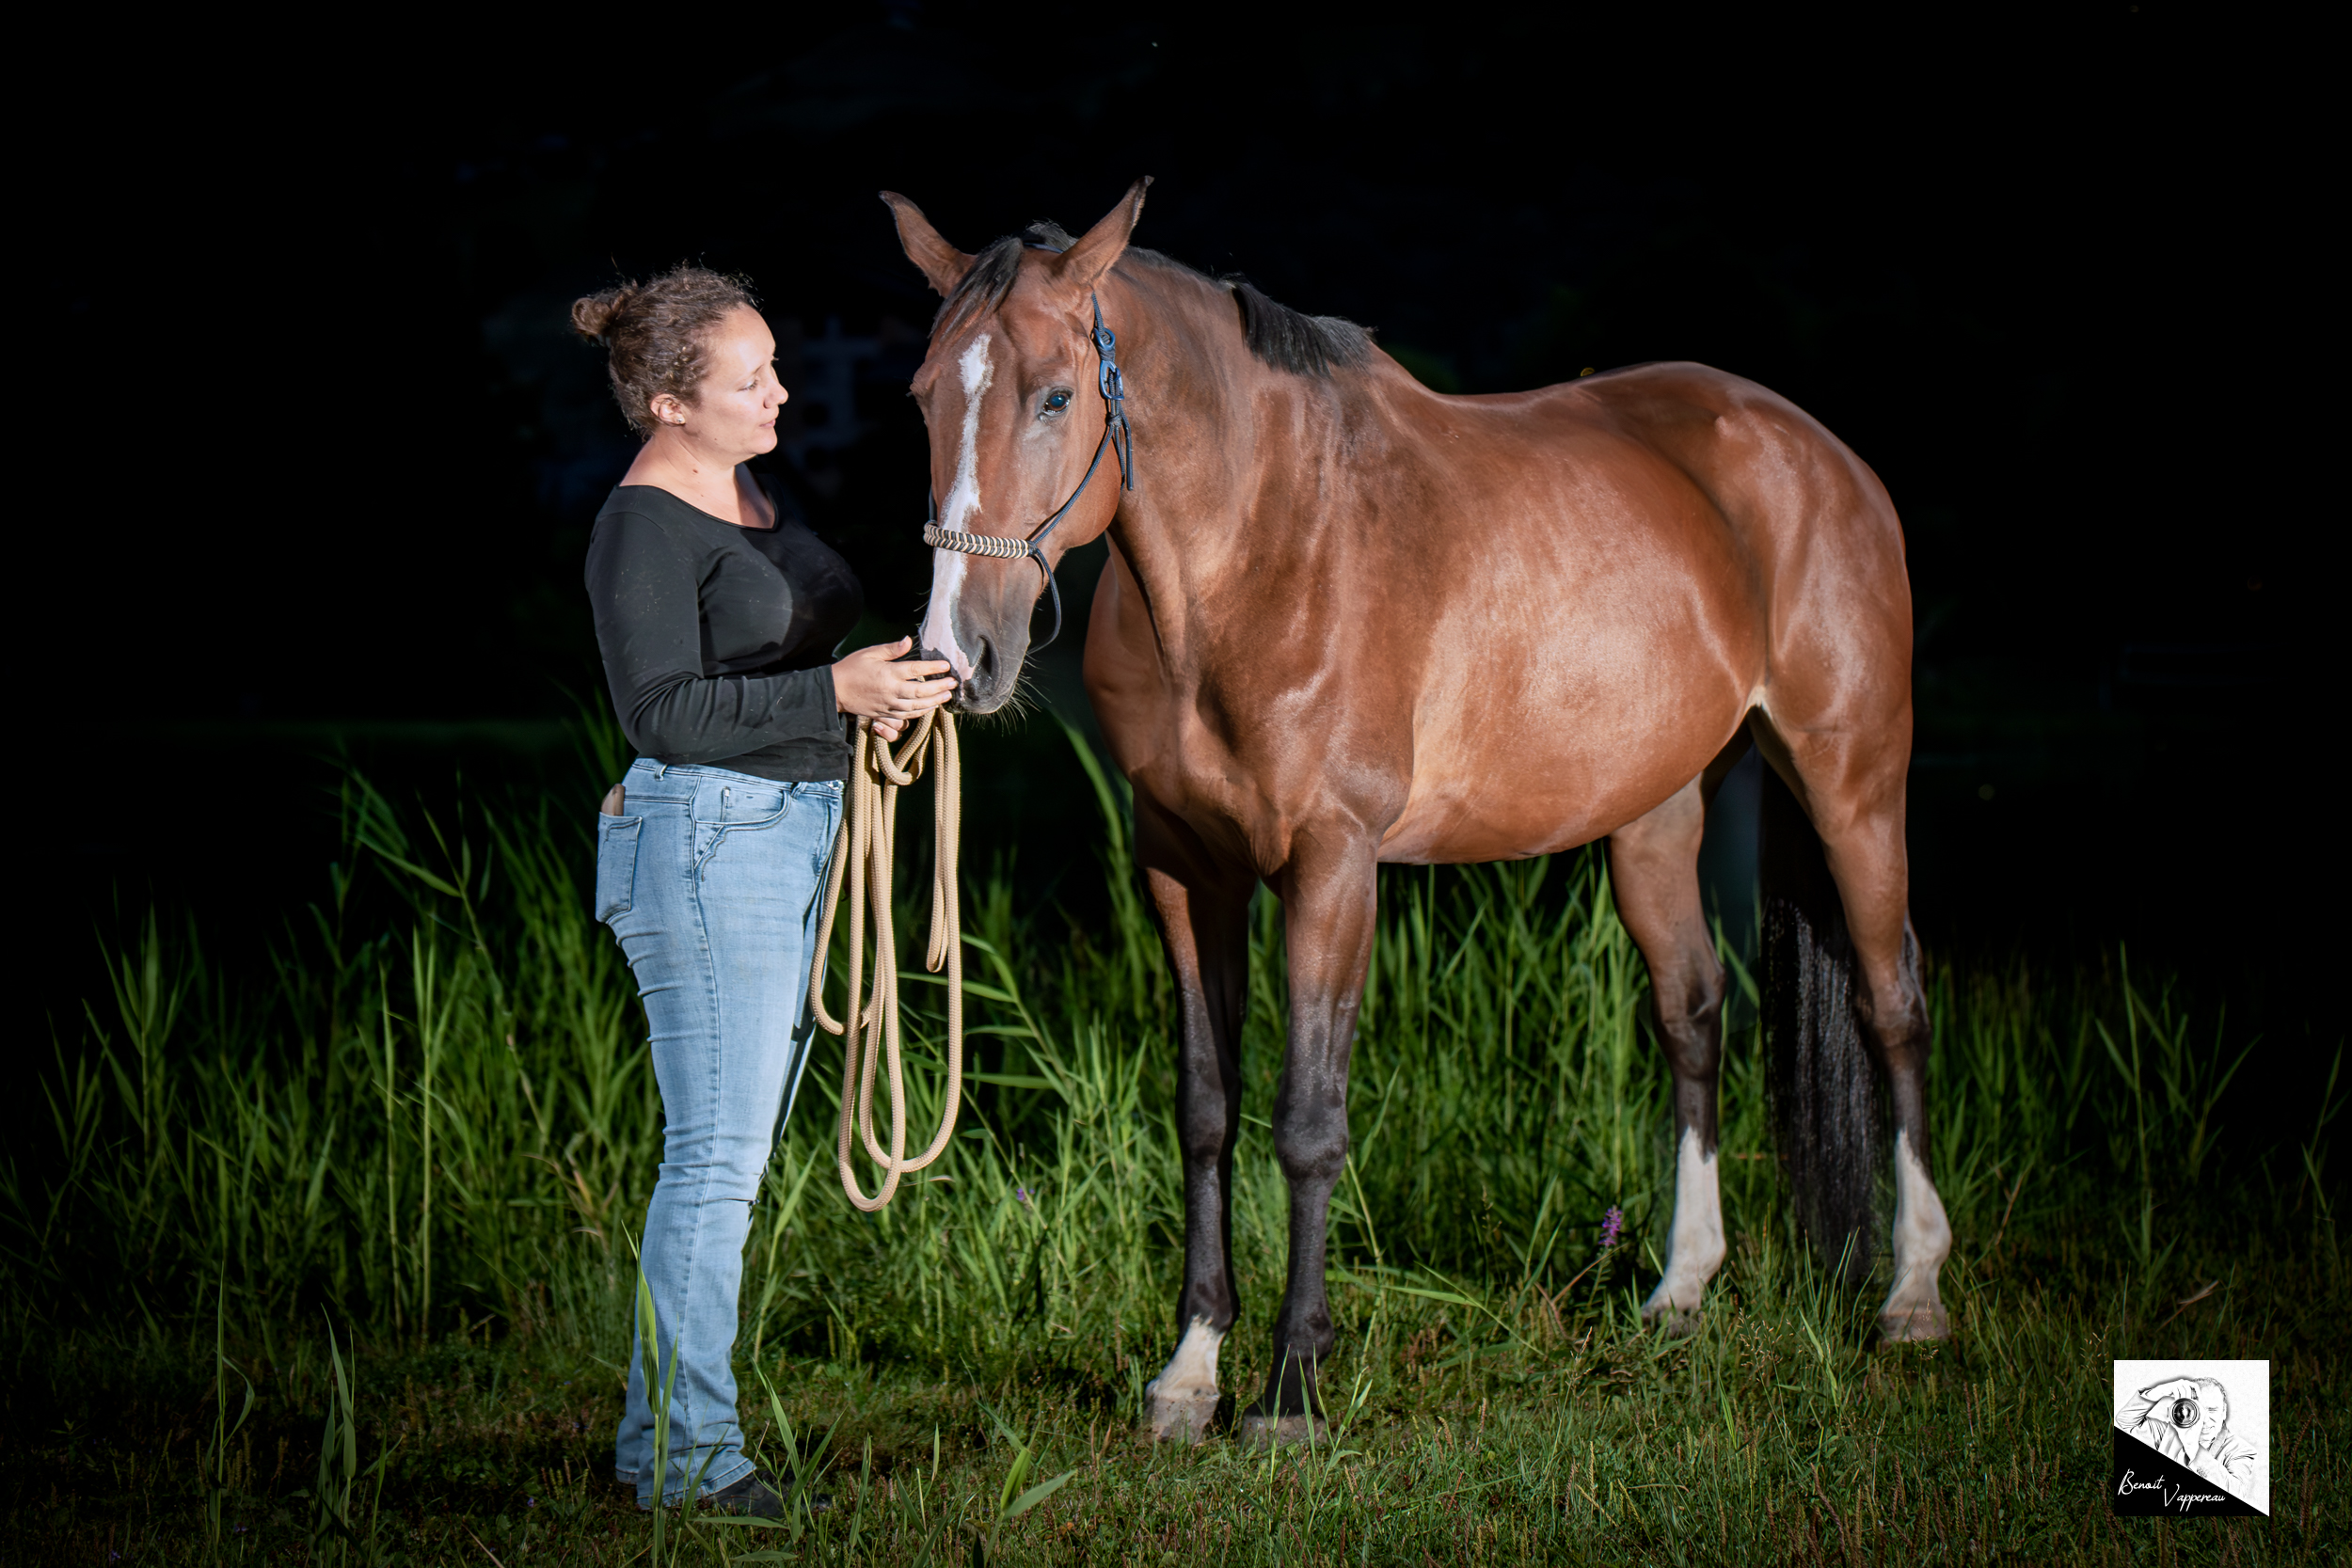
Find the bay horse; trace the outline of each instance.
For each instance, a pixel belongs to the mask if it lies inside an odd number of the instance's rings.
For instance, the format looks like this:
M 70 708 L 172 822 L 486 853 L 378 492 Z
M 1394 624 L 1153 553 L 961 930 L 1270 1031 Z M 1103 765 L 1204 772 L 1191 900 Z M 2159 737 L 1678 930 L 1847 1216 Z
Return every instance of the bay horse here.
M 1725 1252 L 1717 1178 L 1717 1089 L 1726 982 L 1703 911 L 1695 864 L 1710 798 L 1753 739 L 1767 760 L 1767 1001 L 1782 1164 L 1805 1228 L 1831 1254 L 1869 1259 L 1877 1063 L 1894 1119 L 1893 1283 L 1878 1320 L 1887 1340 L 1947 1336 L 1937 1280 L 1951 1234 L 1931 1177 L 1923 1090 L 1931 1026 L 1907 913 L 1906 777 L 1912 730 L 1912 615 L 1901 530 L 1885 488 L 1855 454 L 1793 404 L 1747 380 L 1693 363 L 1645 364 L 1518 395 L 1445 396 L 1425 388 L 1350 322 L 1308 316 L 1131 244 L 1148 179 L 1078 239 L 1044 223 L 971 255 L 950 245 L 906 198 L 885 192 L 905 251 L 944 299 L 912 389 L 928 423 L 935 552 L 920 656 L 951 663 L 962 709 L 987 713 L 1011 698 L 1054 564 L 1069 548 L 1109 535 L 1084 649 L 1085 683 L 1115 762 L 1133 784 L 1136 851 L 1180 995 L 1179 1123 L 1187 1219 L 1175 1349 L 1140 1418 L 1152 1436 L 1198 1441 L 1218 1411 L 1217 1350 L 1239 1310 L 1229 1250 L 1250 894 L 1262 880 L 1282 900 L 1291 981 L 1287 1040 L 1272 1130 L 1289 1191 L 1288 1267 L 1266 1390 L 1241 1423 L 1246 1439 L 1296 1439 L 1321 1418 L 1315 1374 L 1336 1345 L 1325 1282 L 1327 1206 L 1349 1149 L 1345 1101 L 1352 1040 L 1375 933 L 1376 866 L 1544 856 L 1605 837 L 1617 911 L 1645 960 L 1673 1085 L 1676 1201 L 1663 1273 L 1643 1313 L 1687 1332 Z

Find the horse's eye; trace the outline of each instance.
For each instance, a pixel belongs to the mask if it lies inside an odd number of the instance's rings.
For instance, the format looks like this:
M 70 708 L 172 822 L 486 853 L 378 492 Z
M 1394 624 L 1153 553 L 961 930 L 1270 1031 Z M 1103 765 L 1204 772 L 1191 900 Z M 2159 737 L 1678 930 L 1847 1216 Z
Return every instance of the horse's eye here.
M 1057 388 L 1046 394 L 1042 405 L 1042 412 L 1048 415 L 1059 413 L 1070 405 L 1072 399 L 1072 393 L 1066 389 Z

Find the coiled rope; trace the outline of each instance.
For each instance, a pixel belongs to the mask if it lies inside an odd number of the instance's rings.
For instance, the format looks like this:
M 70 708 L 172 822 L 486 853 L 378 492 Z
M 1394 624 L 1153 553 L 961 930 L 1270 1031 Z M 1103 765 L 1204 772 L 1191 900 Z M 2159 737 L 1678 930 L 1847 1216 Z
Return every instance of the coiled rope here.
M 816 1020 L 828 1032 L 846 1037 L 837 1148 L 838 1172 L 846 1196 L 861 1212 L 877 1212 L 891 1202 L 902 1175 L 921 1170 L 940 1157 L 953 1134 L 962 1086 L 961 945 L 958 881 L 960 830 L 960 752 L 953 717 L 943 707 L 926 713 L 898 753 L 859 726 L 843 822 L 836 840 L 808 989 Z M 914 1160 L 904 1158 L 906 1118 L 892 895 L 897 791 L 919 779 L 929 763 L 932 772 L 935 807 L 935 867 L 926 970 L 947 974 L 946 1087 L 941 1124 L 928 1149 Z M 834 1020 L 824 1005 L 824 982 L 834 927 L 845 880 L 850 892 L 847 1022 Z M 873 1131 L 873 1097 L 878 1066 L 886 1058 L 890 1145 L 885 1151 Z M 868 1199 L 859 1186 L 851 1157 L 855 1133 L 884 1174 L 879 1192 Z M 875 958 L 871 991 L 861 1007 L 869 911 Z

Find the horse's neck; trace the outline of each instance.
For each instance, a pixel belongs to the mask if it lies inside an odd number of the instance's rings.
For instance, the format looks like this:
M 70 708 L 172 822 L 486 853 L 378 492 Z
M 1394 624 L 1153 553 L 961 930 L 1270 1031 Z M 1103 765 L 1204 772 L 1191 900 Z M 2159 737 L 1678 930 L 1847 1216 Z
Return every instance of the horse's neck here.
M 1269 498 L 1320 455 L 1295 451 L 1285 440 L 1302 422 L 1298 404 L 1335 396 L 1332 384 L 1276 371 L 1252 356 L 1237 330 L 1221 332 L 1191 312 L 1155 331 L 1152 356 L 1171 394 L 1155 398 L 1139 428 L 1135 492 L 1123 497 L 1110 532 L 1150 604 L 1152 625 L 1165 650 L 1181 655 L 1196 619 L 1214 610 L 1229 582 L 1313 569 L 1299 529 L 1307 522 Z

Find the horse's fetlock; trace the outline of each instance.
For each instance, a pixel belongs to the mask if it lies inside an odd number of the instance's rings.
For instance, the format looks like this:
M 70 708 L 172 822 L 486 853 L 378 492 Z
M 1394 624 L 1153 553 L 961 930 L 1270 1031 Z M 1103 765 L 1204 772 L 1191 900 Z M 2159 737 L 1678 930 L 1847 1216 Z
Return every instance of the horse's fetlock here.
M 1327 1325 L 1322 1336 L 1295 1334 L 1277 1347 L 1276 1358 L 1261 1410 L 1263 1414 L 1287 1416 L 1320 1414 L 1323 1407 L 1316 1376 L 1322 1364 L 1328 1359 L 1337 1340 Z
M 1237 1302 L 1229 1294 L 1218 1295 L 1194 1289 L 1186 1292 L 1179 1307 L 1178 1321 L 1187 1334 L 1196 1326 L 1220 1339 L 1229 1333 L 1238 1318 Z

